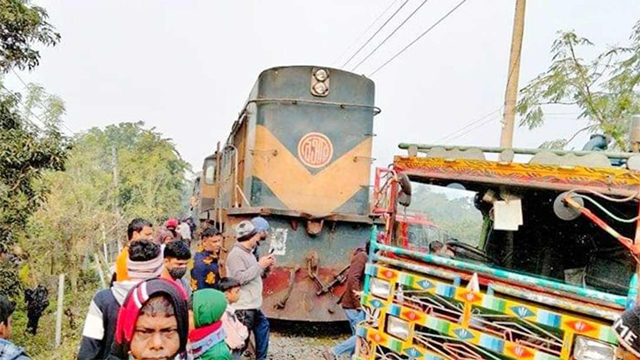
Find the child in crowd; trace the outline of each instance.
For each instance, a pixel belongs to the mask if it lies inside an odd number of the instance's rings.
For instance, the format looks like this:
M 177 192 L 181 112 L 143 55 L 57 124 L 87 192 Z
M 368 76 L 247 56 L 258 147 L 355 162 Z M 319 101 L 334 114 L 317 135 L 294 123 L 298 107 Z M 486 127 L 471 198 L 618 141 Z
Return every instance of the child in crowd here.
M 193 292 L 192 300 L 193 316 L 195 329 L 190 332 L 189 337 L 191 347 L 190 352 L 194 359 L 209 360 L 232 360 L 232 356 L 228 347 L 225 342 L 225 332 L 222 326 L 221 318 L 227 306 L 227 302 L 223 293 L 217 290 L 211 289 L 204 289 Z
M 242 359 L 242 353 L 249 335 L 248 330 L 237 318 L 232 304 L 236 303 L 239 299 L 240 293 L 240 288 L 241 284 L 233 278 L 225 277 L 220 280 L 217 286 L 219 290 L 225 293 L 228 304 L 222 317 L 222 321 L 223 327 L 226 333 L 226 337 L 225 341 L 232 352 L 233 359 L 236 360 Z

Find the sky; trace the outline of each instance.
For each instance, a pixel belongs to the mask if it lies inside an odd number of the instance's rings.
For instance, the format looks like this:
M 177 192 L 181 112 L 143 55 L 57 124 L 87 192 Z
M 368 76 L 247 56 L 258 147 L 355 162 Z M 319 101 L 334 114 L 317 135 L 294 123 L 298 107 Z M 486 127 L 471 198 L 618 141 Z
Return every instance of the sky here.
M 34 0 L 47 9 L 51 22 L 63 36 L 57 47 L 42 49 L 41 65 L 33 71 L 18 73 L 24 80 L 42 85 L 49 92 L 60 96 L 66 103 L 65 125 L 75 132 L 125 121 L 143 121 L 173 140 L 182 156 L 196 171 L 201 168 L 203 158 L 214 151 L 217 142 L 225 140 L 259 73 L 266 68 L 284 65 L 312 65 L 340 67 L 404 0 L 262 0 L 180 0 Z M 371 77 L 376 83 L 376 104 L 383 112 L 375 118 L 374 166 L 386 166 L 391 162 L 400 142 L 435 143 L 493 146 L 499 145 L 501 111 L 506 83 L 515 0 L 469 0 L 408 50 Z M 584 57 L 588 58 L 612 45 L 626 43 L 635 22 L 640 21 L 640 0 L 531 0 L 527 3 L 524 41 L 521 61 L 520 88 L 546 69 L 550 62 L 549 49 L 559 30 L 575 30 L 595 43 L 594 48 L 585 50 Z M 354 72 L 368 75 L 429 27 L 457 4 L 458 0 L 428 0 L 411 20 Z M 536 147 L 546 140 L 569 137 L 584 124 L 584 120 L 576 120 L 577 108 L 552 109 L 546 125 L 533 131 L 517 127 L 514 138 L 515 147 Z M 345 69 L 350 70 L 424 0 L 409 0 L 400 12 Z M 4 81 L 16 91 L 22 86 L 11 72 Z M 588 137 L 578 136 L 571 145 L 579 149 Z M 392 10 L 370 28 L 371 24 L 393 3 Z

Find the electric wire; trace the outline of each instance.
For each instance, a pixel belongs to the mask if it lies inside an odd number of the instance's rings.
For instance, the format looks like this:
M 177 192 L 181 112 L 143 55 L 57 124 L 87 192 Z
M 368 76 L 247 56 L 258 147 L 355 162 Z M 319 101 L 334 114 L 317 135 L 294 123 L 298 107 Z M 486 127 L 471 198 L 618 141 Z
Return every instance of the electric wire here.
M 439 143 L 447 140 L 453 136 L 457 135 L 460 132 L 482 121 L 496 113 L 500 111 L 501 111 L 502 107 L 499 107 L 491 112 L 479 118 L 468 123 L 464 126 L 437 140 L 436 143 Z
M 390 63 L 407 50 L 422 38 L 436 27 L 443 21 L 452 14 L 465 3 L 469 0 L 463 0 L 459 3 L 436 22 L 424 32 L 415 39 L 396 54 L 384 63 L 371 73 L 368 75 L 371 77 Z
M 602 211 L 607 215 L 613 219 L 619 222 L 626 223 L 633 223 L 640 219 L 640 215 L 630 219 L 624 219 L 617 216 L 610 211 L 608 210 L 602 205 L 595 200 L 588 196 L 579 194 L 573 194 L 572 196 L 579 198 L 581 198 L 590 202 Z
M 400 24 L 378 45 L 363 59 L 355 66 L 350 70 L 353 72 L 363 63 L 368 59 L 381 47 L 401 28 L 426 4 L 430 0 L 423 0 L 421 4 Z
M 28 85 L 13 68 L 11 70 L 13 73 L 26 89 L 30 89 Z M 41 122 L 45 125 L 47 123 L 41 119 L 43 118 L 41 118 L 29 109 L 28 108 L 29 113 L 30 113 L 34 116 Z M 75 132 L 67 126 L 64 122 L 60 121 L 60 124 L 72 134 L 75 134 Z M 20 101 L 25 108 L 27 107 L 24 104 L 20 98 Z
M 5 90 L 8 95 L 12 96 L 17 99 L 20 104 L 26 109 L 35 117 L 39 119 L 42 123 L 44 125 L 45 123 L 37 117 L 38 116 L 25 106 L 20 96 L 15 93 L 3 85 L 5 84 L 0 83 L 0 87 Z M 40 127 L 31 120 L 25 117 L 21 117 L 22 120 L 24 120 L 30 125 L 38 129 L 42 129 Z
M 382 24 L 374 34 L 370 36 L 368 40 L 342 65 L 343 68 L 365 48 L 373 39 L 402 9 L 408 2 L 410 0 L 405 0 L 405 2 Z
M 401 0 L 395 0 L 369 25 L 363 33 L 344 50 L 332 63 L 332 66 L 336 65 L 340 59 L 341 59 L 360 41 L 387 12 L 397 3 Z
M 447 140 L 447 142 L 450 142 L 455 140 L 469 133 L 474 130 L 478 129 L 487 124 L 493 121 L 499 120 L 499 117 L 492 117 L 487 120 L 468 130 L 451 139 Z

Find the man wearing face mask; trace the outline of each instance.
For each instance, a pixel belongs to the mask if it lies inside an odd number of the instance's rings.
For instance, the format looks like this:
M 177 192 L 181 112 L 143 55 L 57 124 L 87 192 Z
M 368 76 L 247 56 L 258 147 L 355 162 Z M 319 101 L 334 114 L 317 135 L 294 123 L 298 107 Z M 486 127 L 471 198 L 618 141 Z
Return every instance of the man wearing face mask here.
M 174 280 L 180 284 L 184 288 L 187 293 L 189 299 L 191 296 L 191 287 L 188 281 L 184 277 L 187 271 L 188 264 L 191 257 L 191 252 L 186 242 L 182 240 L 177 240 L 167 243 L 164 249 L 164 268 L 162 278 Z

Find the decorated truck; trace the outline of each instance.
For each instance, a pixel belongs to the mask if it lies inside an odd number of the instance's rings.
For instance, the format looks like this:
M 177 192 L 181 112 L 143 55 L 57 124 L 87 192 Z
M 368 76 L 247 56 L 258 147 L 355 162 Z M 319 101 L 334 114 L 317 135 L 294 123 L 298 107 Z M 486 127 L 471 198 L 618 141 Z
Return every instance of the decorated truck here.
M 358 343 L 354 360 L 388 359 L 537 359 L 613 360 L 617 340 L 611 326 L 620 313 L 636 301 L 639 227 L 640 154 L 596 151 L 567 151 L 433 146 L 414 144 L 400 144 L 409 154 L 395 157 L 393 164 L 377 182 L 374 197 L 375 210 L 385 221 L 384 228 L 372 228 L 372 243 L 361 302 L 367 316 L 357 329 Z M 442 245 L 447 251 L 430 252 L 428 243 L 420 249 L 408 247 L 399 228 L 406 226 L 406 213 L 425 213 L 447 236 Z

